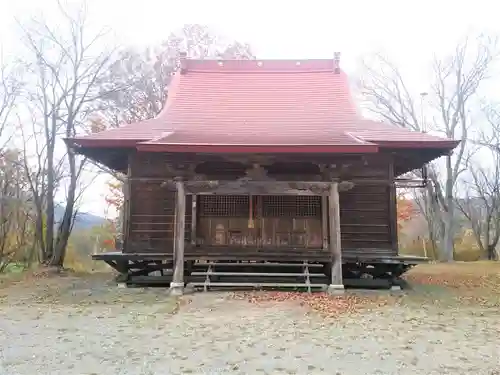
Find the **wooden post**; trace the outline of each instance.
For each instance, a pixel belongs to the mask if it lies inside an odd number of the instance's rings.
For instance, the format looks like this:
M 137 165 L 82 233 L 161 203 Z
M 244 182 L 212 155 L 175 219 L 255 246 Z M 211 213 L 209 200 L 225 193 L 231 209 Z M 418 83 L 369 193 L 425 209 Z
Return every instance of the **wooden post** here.
M 173 263 L 175 267 L 176 261 L 176 244 L 175 239 L 177 223 L 178 213 L 177 205 L 177 201 L 176 202 L 176 203 L 174 207 L 174 212 L 173 231 L 173 244 L 172 248 L 173 256 Z M 175 197 L 175 200 L 178 200 L 177 199 L 177 194 Z
M 338 294 L 343 293 L 344 289 L 342 275 L 342 265 L 341 242 L 340 213 L 340 209 L 338 185 L 338 182 L 332 182 L 330 189 L 328 202 L 329 204 L 329 229 L 330 247 L 332 263 L 331 266 L 331 283 L 328 288 L 328 292 L 331 294 Z
M 398 239 L 397 206 L 397 194 L 395 182 L 394 169 L 394 161 L 392 158 L 389 164 L 389 181 L 390 181 L 388 189 L 389 199 L 389 208 L 388 206 L 389 214 L 389 229 L 391 242 L 391 246 L 393 251 L 393 255 L 398 256 Z
M 130 153 L 127 158 L 128 160 L 127 175 L 123 183 L 123 187 L 122 189 L 124 198 L 121 215 L 122 215 L 122 252 L 128 252 L 127 248 L 129 243 L 130 235 L 131 217 L 131 206 L 132 176 L 132 165 L 133 159 Z
M 185 195 L 184 182 L 180 179 L 176 179 L 176 185 L 177 189 L 176 196 L 176 216 L 174 232 L 174 248 L 175 260 L 173 278 L 169 288 L 172 295 L 182 295 L 184 290 L 184 253 L 185 231 L 186 193 Z
M 191 244 L 192 246 L 196 246 L 197 242 L 197 195 L 193 193 L 192 197 L 191 218 Z
M 324 250 L 328 250 L 329 246 L 329 242 L 328 240 L 329 236 L 328 221 L 328 214 L 329 210 L 328 205 L 328 198 L 325 194 L 321 198 L 321 202 L 322 224 L 322 230 L 323 248 Z

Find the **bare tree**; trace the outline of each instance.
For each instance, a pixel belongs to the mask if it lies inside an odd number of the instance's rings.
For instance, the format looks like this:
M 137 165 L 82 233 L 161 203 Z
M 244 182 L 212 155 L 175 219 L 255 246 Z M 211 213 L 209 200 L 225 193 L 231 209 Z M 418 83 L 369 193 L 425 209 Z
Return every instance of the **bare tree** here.
M 21 25 L 29 62 L 26 65 L 28 86 L 26 90 L 27 108 L 31 114 L 33 125 L 31 134 L 24 136 L 26 147 L 31 151 L 26 153 L 26 170 L 35 199 L 38 218 L 37 230 L 40 249 L 41 261 L 51 266 L 62 267 L 73 221 L 78 182 L 85 164 L 85 159 L 78 158 L 73 151 L 62 142 L 62 138 L 74 137 L 87 119 L 88 110 L 99 94 L 98 82 L 105 76 L 105 70 L 113 54 L 113 50 L 105 49 L 105 32 L 91 33 L 84 5 L 73 13 L 59 4 L 59 12 L 60 24 L 51 24 L 42 18 L 34 19 L 27 23 Z M 66 192 L 64 199 L 64 213 L 59 223 L 55 222 L 54 212 L 57 193 L 64 184 Z
M 454 239 L 455 191 L 458 178 L 464 170 L 464 162 L 468 157 L 468 135 L 471 124 L 471 116 L 478 107 L 479 91 L 482 84 L 487 80 L 491 66 L 498 56 L 496 40 L 484 37 L 473 39 L 466 39 L 457 45 L 453 54 L 445 58 L 434 57 L 432 80 L 430 84 L 429 95 L 432 117 L 431 130 L 441 133 L 447 137 L 463 141 L 453 153 L 444 157 L 444 166 L 436 162 L 429 166 L 428 174 L 431 184 L 427 187 L 429 196 L 427 203 L 429 207 L 426 218 L 438 231 L 441 259 L 447 261 L 453 260 Z M 366 70 L 362 83 L 364 96 L 370 104 L 369 110 L 383 119 L 396 125 L 417 131 L 425 130 L 418 112 L 419 107 L 418 100 L 396 66 L 379 53 L 371 63 L 365 65 Z
M 496 250 L 500 237 L 500 156 L 491 152 L 493 166 L 489 167 L 483 167 L 476 163 L 469 163 L 469 171 L 470 177 L 465 181 L 466 191 L 466 196 L 463 198 L 457 198 L 457 206 L 469 222 L 475 239 L 479 248 L 483 254 L 487 254 L 488 260 L 497 260 Z
M 18 67 L 14 64 L 8 64 L 0 62 L 0 153 L 11 138 L 12 134 L 8 134 L 9 127 L 12 123 L 12 117 L 18 97 L 19 97 L 22 86 L 22 81 L 20 76 Z
M 434 254 L 436 259 L 440 256 L 438 246 L 439 248 L 440 238 L 443 238 L 444 230 L 444 226 L 441 217 L 439 202 L 436 201 L 432 185 L 428 184 L 424 189 L 417 189 L 411 192 L 415 202 L 426 221 L 429 243 L 431 247 L 432 254 Z M 419 175 L 419 171 L 413 174 Z
M 463 179 L 463 184 L 465 193 L 465 197 L 457 197 L 457 206 L 469 222 L 474 236 L 480 250 L 485 254 L 489 260 L 498 260 L 497 246 L 500 240 L 500 114 L 496 106 L 487 106 L 484 111 L 486 115 L 486 122 L 488 126 L 480 131 L 479 140 L 475 142 L 483 147 L 475 160 L 468 160 L 467 171 Z

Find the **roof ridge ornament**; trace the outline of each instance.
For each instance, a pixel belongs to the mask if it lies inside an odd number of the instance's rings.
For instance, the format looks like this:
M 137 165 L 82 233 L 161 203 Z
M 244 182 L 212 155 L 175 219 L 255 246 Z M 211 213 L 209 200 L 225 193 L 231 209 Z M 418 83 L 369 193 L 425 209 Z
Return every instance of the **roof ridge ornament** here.
M 341 53 L 339 52 L 334 52 L 334 72 L 335 74 L 339 74 L 340 72 L 340 59 Z
M 186 74 L 188 69 L 187 68 L 187 53 L 186 51 L 182 51 L 179 53 L 179 57 L 180 73 L 182 74 Z

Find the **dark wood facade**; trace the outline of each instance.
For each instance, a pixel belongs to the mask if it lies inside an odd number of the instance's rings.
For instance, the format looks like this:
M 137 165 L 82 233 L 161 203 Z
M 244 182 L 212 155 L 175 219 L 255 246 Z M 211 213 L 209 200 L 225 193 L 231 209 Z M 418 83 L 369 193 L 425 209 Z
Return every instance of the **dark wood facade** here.
M 175 189 L 169 189 L 168 182 L 181 177 L 187 185 L 201 181 L 235 181 L 245 179 L 279 181 L 318 183 L 336 181 L 347 184 L 349 189 L 340 189 L 340 224 L 342 256 L 348 258 L 359 258 L 397 255 L 396 204 L 393 155 L 387 152 L 369 156 L 359 155 L 317 156 L 283 155 L 238 156 L 232 155 L 188 155 L 134 152 L 130 155 L 128 188 L 130 192 L 126 210 L 124 253 L 141 253 L 164 254 L 167 259 L 174 256 L 176 209 Z M 209 194 L 206 190 L 203 194 L 186 194 L 184 254 L 186 260 L 285 260 L 331 262 L 328 229 L 328 194 L 319 192 L 314 195 L 286 195 L 243 191 L 239 194 Z

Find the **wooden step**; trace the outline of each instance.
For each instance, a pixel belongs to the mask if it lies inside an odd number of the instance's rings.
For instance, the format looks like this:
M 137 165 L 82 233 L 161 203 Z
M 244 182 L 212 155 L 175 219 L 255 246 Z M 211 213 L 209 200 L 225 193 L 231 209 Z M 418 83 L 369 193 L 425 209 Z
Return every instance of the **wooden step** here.
M 203 282 L 192 282 L 188 283 L 194 286 L 213 287 L 253 287 L 257 288 L 262 287 L 276 287 L 307 288 L 309 287 L 314 288 L 319 288 L 326 289 L 328 284 L 316 284 L 294 283 L 270 283 L 248 282 L 211 282 L 207 284 Z
M 249 262 L 247 263 L 242 263 L 220 262 L 209 262 L 203 263 L 195 263 L 194 266 L 224 266 L 245 267 L 243 266 L 249 267 L 253 267 L 260 266 L 264 267 L 268 266 L 283 267 L 302 267 L 306 266 L 312 268 L 320 268 L 324 267 L 323 264 L 313 263 L 281 263 L 277 262 L 261 263 L 254 262 L 254 263 Z
M 277 273 L 269 272 L 271 273 L 249 272 L 222 272 L 214 271 L 210 272 L 192 272 L 191 275 L 196 276 L 207 276 L 205 275 L 214 276 L 256 276 L 254 277 L 262 276 L 285 277 L 306 277 L 307 275 L 310 277 L 325 277 L 325 274 L 315 273 L 308 274 L 306 273 Z

